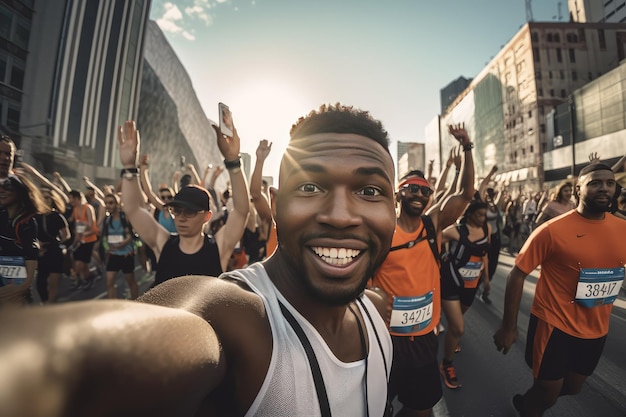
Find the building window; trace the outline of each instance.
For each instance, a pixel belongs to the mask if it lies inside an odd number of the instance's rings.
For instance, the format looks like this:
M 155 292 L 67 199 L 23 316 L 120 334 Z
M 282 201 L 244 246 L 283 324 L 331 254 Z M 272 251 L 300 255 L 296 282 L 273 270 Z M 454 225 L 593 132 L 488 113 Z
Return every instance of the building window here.
M 525 156 L 526 155 L 526 151 L 524 147 L 522 150 L 522 156 Z
M 533 42 L 538 42 L 539 40 L 539 36 L 537 32 L 533 32 L 531 36 Z
M 548 33 L 547 36 L 547 42 L 551 42 L 553 41 L 553 37 L 551 33 Z
M 7 114 L 6 125 L 10 128 L 16 131 L 20 130 L 19 129 L 19 125 L 20 113 L 19 107 L 15 106 L 9 104 L 8 108 L 7 109 Z
M 553 75 L 552 71 L 549 71 L 549 79 L 553 79 Z
M 605 33 L 603 29 L 599 29 L 598 31 L 598 35 L 599 43 L 600 50 L 605 51 L 606 49 L 606 44 Z
M 11 31 L 13 13 L 12 15 L 11 11 L 0 5 L 0 37 L 2 37 L 9 40 Z
M 540 80 L 542 79 L 541 72 L 542 71 L 536 71 L 535 74 L 535 78 L 536 80 Z
M 539 97 L 543 96 L 543 90 L 542 88 L 538 88 L 537 92 Z
M 528 118 L 532 118 L 532 111 L 529 111 L 528 114 Z
M 575 51 L 573 48 L 570 48 L 569 51 L 569 59 L 570 63 L 574 63 L 576 62 Z
M 546 128 L 545 124 L 540 124 L 540 131 L 541 133 L 545 133 L 546 132 Z
M 554 35 L 554 41 L 556 42 L 560 42 L 560 36 L 558 33 Z
M 8 57 L 0 52 L 0 82 L 5 83 L 5 79 L 7 71 L 7 63 Z
M 563 80 L 565 79 L 564 71 L 562 70 L 560 70 L 560 79 Z
M 541 105 L 539 107 L 539 113 L 542 115 L 544 115 L 545 112 L 544 107 L 545 106 Z
M 562 62 L 562 57 L 561 48 L 556 48 L 557 63 L 558 62 Z
M 549 92 L 550 97 L 554 97 L 555 95 L 554 89 L 550 89 Z
M 561 89 L 561 97 L 564 98 L 567 96 L 566 91 L 565 89 Z
M 533 47 L 533 52 L 534 62 L 540 62 L 540 55 L 539 48 L 535 47 Z
M 529 151 L 530 153 L 534 153 L 534 145 L 530 145 Z
M 11 74 L 10 85 L 22 91 L 23 86 L 24 76 L 24 67 L 18 64 L 14 58 L 13 63 L 11 70 Z

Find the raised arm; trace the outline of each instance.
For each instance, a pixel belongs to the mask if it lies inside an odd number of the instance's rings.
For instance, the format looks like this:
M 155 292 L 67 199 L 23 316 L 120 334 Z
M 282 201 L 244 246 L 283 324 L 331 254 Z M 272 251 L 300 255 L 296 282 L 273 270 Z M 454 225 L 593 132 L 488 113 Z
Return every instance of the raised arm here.
M 462 162 L 458 187 L 457 192 L 441 202 L 436 204 L 428 210 L 428 214 L 432 219 L 438 231 L 440 231 L 456 221 L 463 212 L 475 194 L 474 183 L 474 167 L 472 153 L 473 144 L 471 142 L 468 134 L 463 125 L 449 125 L 449 132 L 458 140 L 462 150 Z
M 225 365 L 218 338 L 213 329 L 205 320 L 189 312 L 137 302 L 125 302 L 118 299 L 68 303 L 35 309 L 17 309 L 4 311 L 0 318 L 0 366 L 4 375 L 11 375 L 11 383 L 1 384 L 0 395 L 3 399 L 3 409 L 8 415 L 38 417 L 86 416 L 90 415 L 133 416 L 145 415 L 154 416 L 194 415 L 194 408 L 224 379 Z M 26 354 L 29 360 L 18 360 Z M 48 399 L 42 407 L 44 397 Z
M 83 180 L 85 183 L 87 187 L 89 187 L 93 188 L 95 193 L 96 197 L 100 199 L 104 199 L 105 195 L 103 191 L 96 185 L 86 176 L 83 176 Z
M 230 138 L 222 134 L 218 127 L 214 126 L 217 135 L 218 147 L 224 159 L 224 164 L 228 172 L 232 189 L 233 209 L 229 214 L 225 225 L 216 233 L 215 238 L 219 250 L 222 270 L 226 271 L 230 257 L 236 245 L 240 240 L 245 229 L 250 206 L 249 203 L 250 198 L 248 192 L 248 188 L 241 165 L 240 150 L 240 139 L 236 130 L 233 125 L 233 137 Z
M 145 206 L 142 192 L 137 175 L 122 179 L 122 192 L 121 199 L 124 211 L 127 215 L 131 223 L 136 231 L 155 253 L 157 260 L 159 259 L 161 249 L 170 236 L 169 232 L 155 220 L 149 211 L 144 208 Z M 119 150 L 121 163 L 125 169 L 138 169 L 138 154 L 140 146 L 140 136 L 135 123 L 133 120 L 127 120 L 123 126 L 119 126 L 118 131 Z
M 272 217 L 270 204 L 266 196 L 262 191 L 262 174 L 264 163 L 271 150 L 272 143 L 264 139 L 260 141 L 256 151 L 256 162 L 250 181 L 250 195 L 257 213 L 263 221 L 270 221 Z
M 494 165 L 487 175 L 481 182 L 478 189 L 479 195 L 482 201 L 483 199 L 484 201 L 484 195 L 487 189 L 488 188 L 493 176 L 497 170 L 497 165 Z
M 68 194 L 72 189 L 67 182 L 62 176 L 60 173 L 55 171 L 53 175 L 58 184 L 59 184 L 61 189 L 64 190 L 64 194 Z
M 162 200 L 155 194 L 152 188 L 149 178 L 149 156 L 145 154 L 140 157 L 139 163 L 139 172 L 140 184 L 142 189 L 146 195 L 150 203 L 157 209 L 162 211 L 164 208 L 164 204 Z
M 204 183 L 202 182 L 198 173 L 194 165 L 192 164 L 186 164 L 186 169 L 189 173 L 191 175 L 192 179 L 191 183 L 194 184 L 204 187 Z
M 24 162 L 21 162 L 21 168 L 28 174 L 42 185 L 56 191 L 58 194 L 64 201 L 66 205 L 69 204 L 69 198 L 66 192 L 58 186 L 49 180 L 40 172 L 32 166 Z

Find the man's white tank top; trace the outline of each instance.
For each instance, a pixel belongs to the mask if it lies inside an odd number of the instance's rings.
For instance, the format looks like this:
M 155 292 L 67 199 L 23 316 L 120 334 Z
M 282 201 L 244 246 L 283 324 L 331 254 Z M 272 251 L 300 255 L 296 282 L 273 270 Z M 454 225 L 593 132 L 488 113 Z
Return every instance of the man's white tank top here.
M 245 416 L 320 416 L 320 408 L 308 359 L 300 341 L 280 310 L 279 301 L 288 309 L 300 324 L 312 346 L 320 366 L 331 410 L 333 416 L 347 417 L 382 416 L 385 408 L 387 391 L 387 379 L 384 362 L 386 361 L 387 370 L 391 371 L 392 353 L 392 343 L 386 326 L 375 307 L 366 296 L 360 296 L 374 323 L 375 330 L 359 302 L 358 304 L 365 324 L 369 347 L 367 369 L 367 383 L 364 384 L 365 360 L 347 363 L 339 360 L 332 352 L 316 329 L 288 303 L 271 281 L 261 263 L 255 263 L 248 268 L 227 273 L 223 275 L 245 282 L 263 300 L 272 332 L 273 346 L 271 361 L 266 377 L 256 398 L 247 412 Z M 367 387 L 368 410 L 365 409 L 365 387 Z M 383 351 L 379 347 L 375 332 L 377 332 Z

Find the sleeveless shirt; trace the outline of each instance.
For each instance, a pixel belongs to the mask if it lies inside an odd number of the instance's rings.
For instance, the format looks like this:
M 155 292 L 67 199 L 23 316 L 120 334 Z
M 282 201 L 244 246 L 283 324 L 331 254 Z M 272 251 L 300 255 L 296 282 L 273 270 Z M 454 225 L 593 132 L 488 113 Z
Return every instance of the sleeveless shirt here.
M 245 269 L 229 272 L 221 276 L 245 282 L 263 301 L 272 332 L 273 351 L 269 367 L 264 381 L 246 416 L 320 416 L 320 409 L 308 359 L 300 341 L 280 310 L 279 301 L 289 310 L 302 327 L 313 348 L 320 367 L 333 416 L 356 416 L 361 417 L 367 414 L 365 410 L 364 382 L 365 360 L 348 363 L 340 361 L 332 352 L 316 329 L 287 301 L 273 284 L 261 263 L 256 263 Z M 360 296 L 374 323 L 375 330 L 360 304 L 356 303 L 361 311 L 368 339 L 367 392 L 370 416 L 382 416 L 386 405 L 387 385 L 384 360 L 388 370 L 391 370 L 392 344 L 385 324 L 375 307 L 365 295 Z M 384 353 L 379 347 L 375 333 L 378 333 Z
M 211 236 L 205 235 L 203 247 L 197 252 L 193 254 L 186 254 L 181 251 L 179 245 L 180 239 L 178 235 L 171 235 L 167 242 L 163 246 L 157 265 L 157 269 L 153 286 L 175 277 L 187 275 L 204 275 L 217 277 L 223 272 L 221 266 L 219 251 L 215 239 Z

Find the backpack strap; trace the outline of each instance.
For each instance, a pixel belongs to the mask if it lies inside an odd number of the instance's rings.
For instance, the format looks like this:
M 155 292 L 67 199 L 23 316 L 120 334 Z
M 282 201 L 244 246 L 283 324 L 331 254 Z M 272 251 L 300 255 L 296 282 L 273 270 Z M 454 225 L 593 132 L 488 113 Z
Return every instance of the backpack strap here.
M 426 215 L 422 215 L 421 218 L 425 229 L 427 233 L 426 237 L 434 257 L 438 264 L 440 264 L 440 256 L 439 249 L 437 243 L 437 234 L 433 223 L 431 218 Z
M 421 218 L 423 224 L 423 228 L 419 235 L 413 240 L 400 245 L 391 247 L 389 252 L 401 249 L 411 248 L 420 242 L 427 239 L 434 257 L 438 264 L 440 264 L 440 258 L 439 249 L 437 243 L 437 236 L 435 228 L 433 223 L 430 217 L 426 215 L 422 215 Z M 427 231 L 425 235 L 423 235 L 423 230 Z

